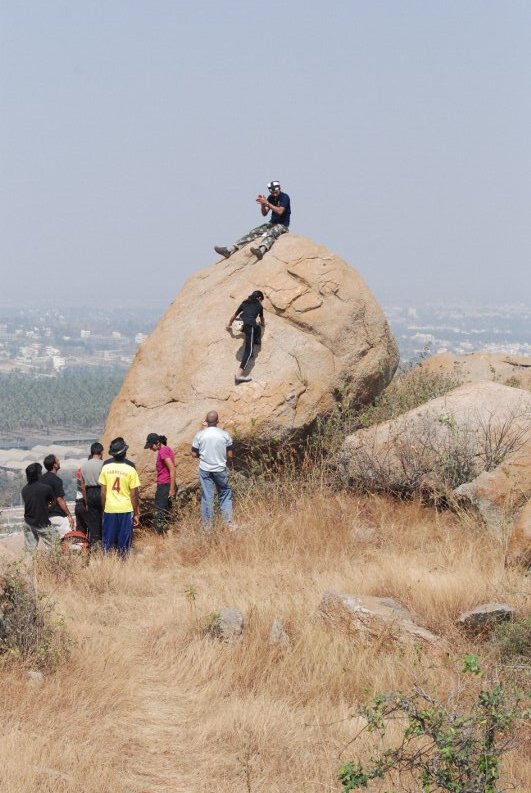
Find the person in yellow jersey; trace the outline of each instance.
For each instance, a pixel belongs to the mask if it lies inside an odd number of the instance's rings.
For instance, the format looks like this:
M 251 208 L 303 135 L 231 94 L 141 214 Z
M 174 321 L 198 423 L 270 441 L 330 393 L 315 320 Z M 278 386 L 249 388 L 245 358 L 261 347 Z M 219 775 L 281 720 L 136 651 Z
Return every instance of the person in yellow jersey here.
M 133 528 L 139 525 L 139 489 L 140 483 L 135 464 L 126 458 L 127 445 L 122 437 L 117 437 L 111 442 L 109 450 L 110 458 L 104 462 L 98 480 L 101 487 L 101 500 L 103 513 L 102 548 L 106 552 L 114 550 L 123 557 L 127 556 L 132 544 Z

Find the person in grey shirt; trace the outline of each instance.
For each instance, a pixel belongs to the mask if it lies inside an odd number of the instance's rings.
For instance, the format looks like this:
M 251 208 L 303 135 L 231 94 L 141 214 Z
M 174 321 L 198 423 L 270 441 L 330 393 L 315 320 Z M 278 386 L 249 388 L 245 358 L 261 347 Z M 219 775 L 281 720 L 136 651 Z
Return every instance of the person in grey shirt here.
M 218 427 L 219 418 L 216 411 L 210 411 L 206 417 L 206 427 L 196 434 L 192 443 L 192 454 L 199 459 L 199 476 L 201 488 L 201 508 L 203 523 L 206 530 L 211 530 L 212 526 L 214 509 L 214 499 L 217 491 L 221 514 L 224 521 L 230 528 L 234 528 L 233 522 L 232 491 L 228 480 L 227 462 L 233 460 L 233 442 L 231 436 L 225 431 Z
M 89 459 L 82 464 L 81 469 L 81 488 L 87 509 L 86 518 L 86 522 L 88 527 L 89 543 L 91 550 L 101 546 L 102 534 L 102 519 L 101 490 L 99 482 L 99 477 L 103 463 L 102 455 L 104 450 L 101 443 L 96 442 L 91 445 Z

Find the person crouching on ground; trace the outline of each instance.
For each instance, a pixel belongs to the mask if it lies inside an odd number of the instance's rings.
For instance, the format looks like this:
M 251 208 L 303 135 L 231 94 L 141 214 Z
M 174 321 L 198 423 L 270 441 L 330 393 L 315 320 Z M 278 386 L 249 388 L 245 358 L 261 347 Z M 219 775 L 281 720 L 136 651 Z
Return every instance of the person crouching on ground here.
M 249 382 L 252 378 L 249 376 L 245 376 L 245 370 L 253 355 L 254 347 L 261 345 L 262 331 L 265 327 L 265 323 L 262 303 L 264 299 L 264 294 L 259 290 L 255 290 L 247 299 L 242 302 L 230 319 L 227 326 L 227 330 L 231 331 L 232 323 L 238 318 L 242 320 L 245 337 L 245 346 L 240 366 L 235 375 L 235 381 L 237 384 L 243 382 Z M 256 324 L 259 317 L 260 324 Z
M 233 460 L 233 442 L 231 437 L 228 433 L 217 426 L 219 420 L 217 412 L 211 410 L 206 417 L 206 427 L 197 433 L 192 442 L 192 455 L 199 459 L 199 474 L 201 489 L 201 509 L 203 522 L 205 530 L 211 530 L 213 521 L 214 499 L 217 490 L 221 514 L 224 521 L 230 528 L 234 530 L 232 502 L 232 491 L 228 480 L 227 461 Z
M 157 533 L 164 534 L 171 516 L 171 507 L 170 500 L 175 498 L 176 487 L 175 459 L 173 450 L 167 444 L 167 437 L 149 432 L 144 448 L 157 452 L 156 463 L 157 483 L 155 497 L 154 528 Z
M 101 502 L 103 513 L 102 546 L 104 553 L 115 549 L 121 557 L 126 557 L 132 545 L 133 527 L 139 526 L 139 492 L 140 482 L 134 463 L 126 458 L 127 445 L 122 437 L 117 437 L 111 442 L 109 450 L 111 458 L 103 463 L 99 477 L 99 483 L 101 487 Z

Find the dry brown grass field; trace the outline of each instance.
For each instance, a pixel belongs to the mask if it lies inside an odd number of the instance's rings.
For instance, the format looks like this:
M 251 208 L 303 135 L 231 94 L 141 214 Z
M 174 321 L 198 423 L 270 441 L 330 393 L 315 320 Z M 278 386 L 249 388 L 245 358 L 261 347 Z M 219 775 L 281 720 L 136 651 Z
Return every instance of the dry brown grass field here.
M 526 579 L 522 571 L 503 568 L 504 549 L 470 520 L 412 503 L 401 503 L 382 497 L 363 497 L 317 488 L 312 495 L 294 485 L 289 501 L 247 496 L 236 505 L 242 531 L 231 533 L 221 527 L 207 537 L 202 533 L 196 510 L 191 507 L 180 516 L 167 539 L 139 534 L 133 555 L 124 563 L 112 558 L 53 563 L 38 560 L 33 572 L 39 591 L 52 602 L 74 640 L 69 660 L 45 673 L 44 683 L 31 682 L 19 662 L 5 661 L 0 674 L 0 792 L 5 793 L 201 793 L 331 793 L 339 790 L 338 767 L 364 747 L 349 743 L 359 728 L 358 705 L 372 696 L 391 689 L 409 689 L 415 682 L 443 698 L 453 690 L 466 653 L 476 653 L 485 668 L 501 672 L 493 642 L 466 639 L 454 626 L 458 612 L 488 600 L 510 601 L 523 616 L 528 608 Z M 316 614 L 320 600 L 325 590 L 396 597 L 415 613 L 418 622 L 447 639 L 444 653 L 394 645 L 388 636 L 365 642 L 323 623 Z M 224 643 L 205 636 L 204 628 L 212 614 L 225 605 L 242 610 L 247 624 L 242 642 Z M 531 762 L 522 745 L 504 757 L 502 784 L 518 792 L 531 789 Z M 267 640 L 274 618 L 282 619 L 291 640 L 285 649 Z M 460 699 L 472 697 L 481 683 L 474 678 Z

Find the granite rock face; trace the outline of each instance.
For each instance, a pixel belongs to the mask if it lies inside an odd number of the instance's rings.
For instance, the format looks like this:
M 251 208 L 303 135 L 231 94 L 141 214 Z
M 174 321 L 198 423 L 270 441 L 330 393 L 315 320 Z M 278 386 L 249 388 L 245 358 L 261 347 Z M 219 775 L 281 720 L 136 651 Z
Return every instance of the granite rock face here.
M 218 410 L 221 425 L 245 444 L 287 439 L 304 432 L 317 417 L 331 410 L 340 393 L 366 404 L 379 394 L 391 380 L 398 362 L 398 350 L 381 309 L 361 277 L 348 264 L 325 248 L 293 233 L 282 236 L 260 262 L 255 259 L 248 247 L 190 277 L 160 322 L 138 352 L 120 392 L 110 410 L 104 434 L 105 447 L 114 436 L 123 435 L 130 446 L 128 456 L 136 462 L 145 494 L 150 495 L 154 481 L 154 455 L 142 447 L 149 431 L 165 435 L 175 452 L 178 483 L 185 488 L 197 480 L 197 465 L 190 455 L 190 444 L 208 410 Z M 252 381 L 235 386 L 234 375 L 243 350 L 243 336 L 234 325 L 231 334 L 225 328 L 237 305 L 257 288 L 265 293 L 264 307 L 266 326 L 262 345 L 251 364 Z
M 458 487 L 455 492 L 461 502 L 475 508 L 489 530 L 500 536 L 505 535 L 509 537 L 509 556 L 530 555 L 531 549 L 531 529 L 527 523 L 525 515 L 529 513 L 529 499 L 531 495 L 531 416 L 530 427 L 524 444 L 505 458 L 502 463 L 490 471 L 483 472 L 474 479 Z M 510 530 L 514 524 L 514 533 Z

